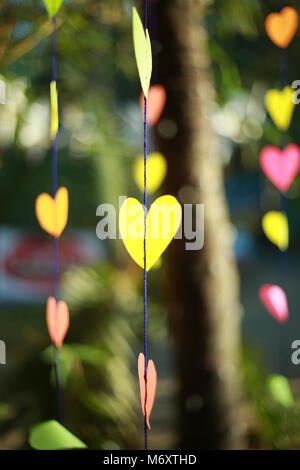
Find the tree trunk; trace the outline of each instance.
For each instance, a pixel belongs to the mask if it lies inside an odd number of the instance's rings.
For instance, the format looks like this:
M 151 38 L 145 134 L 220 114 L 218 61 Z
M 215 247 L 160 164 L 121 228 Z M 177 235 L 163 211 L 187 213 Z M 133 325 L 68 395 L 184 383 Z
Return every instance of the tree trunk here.
M 158 148 L 166 156 L 168 163 L 168 174 L 164 192 L 177 196 L 186 203 L 203 203 L 205 207 L 205 237 L 204 248 L 199 251 L 185 251 L 185 240 L 173 241 L 167 252 L 167 292 L 171 323 L 174 335 L 180 381 L 181 437 L 180 447 L 185 448 L 218 449 L 242 448 L 243 434 L 238 412 L 240 396 L 238 372 L 240 351 L 240 313 L 238 276 L 231 245 L 233 232 L 224 195 L 221 161 L 218 157 L 209 117 L 214 97 L 207 47 L 207 39 L 203 24 L 203 0 L 157 0 L 158 41 L 161 47 L 158 58 L 159 81 L 167 90 L 167 104 L 157 134 Z M 164 131 L 177 128 L 177 134 L 172 136 Z

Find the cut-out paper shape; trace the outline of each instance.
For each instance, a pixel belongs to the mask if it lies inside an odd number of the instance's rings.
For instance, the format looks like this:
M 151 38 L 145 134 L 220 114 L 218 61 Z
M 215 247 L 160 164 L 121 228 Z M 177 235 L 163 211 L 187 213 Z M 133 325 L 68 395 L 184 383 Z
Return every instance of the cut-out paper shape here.
M 300 148 L 294 144 L 290 144 L 282 151 L 275 146 L 270 145 L 263 148 L 260 155 L 260 164 L 263 171 L 268 178 L 274 185 L 278 189 L 282 192 L 286 192 L 291 185 L 299 171 L 300 167 Z
M 63 0 L 43 0 L 44 3 L 49 17 L 50 18 L 54 17 L 58 12 L 63 2 Z
M 282 323 L 286 322 L 289 316 L 289 312 L 287 300 L 286 295 L 284 291 L 280 286 L 276 285 L 265 284 L 260 287 L 259 292 L 259 297 L 262 303 L 271 315 L 277 322 Z
M 156 152 L 151 154 L 147 158 L 147 190 L 148 194 L 154 193 L 161 185 L 166 175 L 167 171 L 167 163 L 165 158 L 161 153 Z M 144 192 L 144 157 L 142 156 L 135 160 L 133 167 L 133 173 L 134 179 L 137 185 L 141 192 Z
M 133 259 L 140 267 L 144 268 L 144 239 L 146 238 L 146 270 L 149 271 L 169 245 L 179 228 L 181 221 L 182 210 L 180 205 L 176 198 L 170 195 L 166 195 L 160 197 L 154 201 L 150 208 L 146 221 L 146 237 L 145 236 L 144 208 L 136 198 L 129 198 L 124 201 L 120 209 L 119 218 L 119 230 L 125 246 L 128 252 Z
M 145 97 L 148 98 L 148 93 L 152 72 L 152 54 L 151 43 L 148 30 L 146 30 L 146 34 L 142 23 L 138 13 L 135 7 L 133 7 L 133 38 L 135 54 L 136 61 L 142 88 Z
M 145 357 L 143 353 L 140 353 L 138 359 L 138 372 L 140 389 L 141 405 L 143 413 L 146 419 L 147 426 L 150 430 L 150 423 L 149 421 L 155 398 L 157 382 L 157 375 L 155 366 L 153 361 L 151 360 L 148 361 L 147 372 L 147 398 L 146 395 L 145 370 Z
M 287 86 L 282 90 L 272 89 L 267 92 L 265 96 L 265 105 L 268 112 L 273 121 L 279 130 L 287 130 L 290 125 L 294 109 L 293 94 L 294 92 L 292 88 Z
M 287 7 L 283 8 L 279 13 L 272 13 L 267 16 L 265 23 L 265 28 L 268 35 L 272 42 L 281 48 L 287 48 L 294 37 L 296 33 L 298 26 L 298 15 L 296 10 L 292 7 Z
M 161 85 L 158 84 L 150 86 L 148 94 L 147 107 L 147 123 L 151 126 L 155 126 L 158 122 L 164 109 L 166 102 L 167 97 L 165 88 Z M 145 101 L 144 103 L 144 95 L 145 94 L 141 93 L 140 98 L 140 106 L 144 116 Z
M 87 448 L 86 444 L 85 444 L 68 430 L 58 422 L 54 420 L 43 422 L 36 425 L 31 429 L 29 439 L 30 446 L 34 449 L 39 450 L 52 450 L 75 449 L 82 449 Z
M 58 106 L 58 95 L 57 90 L 56 81 L 51 81 L 50 86 L 50 120 L 51 118 L 50 127 L 50 140 L 54 140 L 58 132 L 59 125 Z
M 55 298 L 51 296 L 48 298 L 46 310 L 46 321 L 49 334 L 52 342 L 57 348 L 61 348 L 65 337 L 69 328 L 70 321 L 69 316 L 69 312 L 67 304 L 63 301 L 56 302 Z
M 286 377 L 279 374 L 274 374 L 269 377 L 268 382 L 268 387 L 273 399 L 283 406 L 288 408 L 292 407 L 295 403 L 292 391 L 289 382 Z
M 270 211 L 263 216 L 262 221 L 262 227 L 265 234 L 268 239 L 276 246 L 282 251 L 287 250 L 289 243 L 289 229 L 287 217 L 285 213 L 277 211 Z
M 61 235 L 65 228 L 67 223 L 68 217 L 68 191 L 64 186 L 58 189 L 54 200 L 49 194 L 43 193 L 37 197 L 35 207 L 36 211 L 36 215 L 40 225 L 47 233 L 57 238 Z

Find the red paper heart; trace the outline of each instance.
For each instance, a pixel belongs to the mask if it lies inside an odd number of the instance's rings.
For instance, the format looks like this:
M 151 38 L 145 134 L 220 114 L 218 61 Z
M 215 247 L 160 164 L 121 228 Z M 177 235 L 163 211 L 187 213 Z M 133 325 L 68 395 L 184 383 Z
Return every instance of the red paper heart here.
M 266 285 L 261 286 L 259 290 L 259 297 L 261 301 L 265 307 L 269 312 L 279 323 L 283 323 L 287 321 L 289 314 L 288 305 L 286 295 L 283 289 L 276 285 L 264 284 Z
M 158 122 L 164 109 L 166 102 L 166 91 L 162 85 L 154 85 L 149 88 L 147 103 L 147 121 L 150 126 L 155 126 Z M 140 106 L 144 116 L 144 95 L 145 94 L 141 93 L 140 98 Z
M 260 164 L 262 169 L 271 182 L 282 192 L 284 192 L 288 190 L 297 174 L 300 168 L 300 148 L 294 144 L 289 144 L 282 152 L 280 149 L 274 146 L 266 146 L 262 151 L 260 155 Z
M 157 375 L 154 363 L 151 359 L 148 363 L 146 378 L 146 382 L 145 379 L 145 358 L 143 353 L 140 353 L 138 360 L 138 372 L 140 388 L 140 393 L 142 410 L 145 417 L 148 428 L 150 429 L 150 425 L 149 420 L 150 416 L 153 406 L 155 398 L 157 381 Z M 146 390 L 145 382 L 147 383 L 147 397 L 145 392 Z
M 55 298 L 51 296 L 48 298 L 46 310 L 46 321 L 50 338 L 52 342 L 57 348 L 61 348 L 65 337 L 69 327 L 69 312 L 67 304 L 63 301 L 56 302 Z

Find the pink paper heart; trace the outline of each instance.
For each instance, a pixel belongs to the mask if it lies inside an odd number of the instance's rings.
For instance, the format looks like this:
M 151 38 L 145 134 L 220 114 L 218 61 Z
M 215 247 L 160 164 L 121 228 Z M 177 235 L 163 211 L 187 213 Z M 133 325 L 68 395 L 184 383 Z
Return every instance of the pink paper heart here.
M 150 430 L 150 425 L 149 420 L 150 416 L 153 406 L 155 398 L 157 381 L 157 375 L 154 363 L 152 360 L 148 361 L 147 374 L 146 383 L 147 381 L 147 398 L 145 392 L 146 388 L 145 383 L 145 357 L 143 353 L 140 353 L 138 359 L 138 371 L 140 390 L 141 404 L 143 413 L 146 419 L 147 426 Z
M 300 148 L 294 144 L 290 144 L 281 151 L 280 149 L 274 146 L 266 146 L 262 151 L 260 155 L 260 164 L 263 171 L 276 188 L 285 193 L 289 188 L 297 174 L 300 168 Z
M 63 301 L 60 301 L 57 303 L 55 298 L 51 296 L 48 298 L 46 310 L 46 321 L 50 338 L 52 342 L 57 348 L 61 348 L 65 337 L 69 327 L 69 312 L 67 304 Z
M 149 88 L 147 103 L 147 121 L 150 126 L 156 125 L 160 118 L 165 106 L 166 102 L 166 91 L 162 85 L 154 85 Z M 140 106 L 144 116 L 144 95 L 145 94 L 141 93 L 140 98 Z
M 259 297 L 261 301 L 265 307 L 269 312 L 279 323 L 283 323 L 287 321 L 289 314 L 288 305 L 286 295 L 283 289 L 276 285 L 265 284 L 259 288 Z

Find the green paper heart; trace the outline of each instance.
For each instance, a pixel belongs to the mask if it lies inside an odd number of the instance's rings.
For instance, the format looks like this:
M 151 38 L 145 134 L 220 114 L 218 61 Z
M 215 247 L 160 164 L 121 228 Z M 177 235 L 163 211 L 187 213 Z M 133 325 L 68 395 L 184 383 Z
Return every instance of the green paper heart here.
M 60 8 L 63 2 L 63 0 L 43 0 L 44 3 L 47 10 L 47 11 L 49 18 L 51 18 L 56 15 Z
M 271 394 L 274 400 L 275 400 L 283 406 L 286 407 L 290 407 L 294 405 L 294 398 L 288 381 L 285 377 L 281 375 L 275 374 L 270 377 L 268 381 L 268 386 Z
M 30 433 L 29 442 L 32 448 L 38 450 L 51 450 L 74 449 L 82 449 L 87 447 L 85 444 L 58 422 L 54 420 L 43 422 L 36 425 L 32 428 Z
M 147 98 L 150 85 L 151 76 L 152 72 L 152 52 L 150 39 L 148 30 L 146 30 L 146 36 L 143 25 L 137 11 L 135 7 L 133 9 L 133 38 L 135 54 L 136 61 L 140 79 L 143 92 L 145 97 Z

